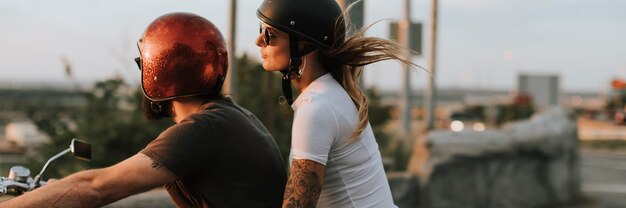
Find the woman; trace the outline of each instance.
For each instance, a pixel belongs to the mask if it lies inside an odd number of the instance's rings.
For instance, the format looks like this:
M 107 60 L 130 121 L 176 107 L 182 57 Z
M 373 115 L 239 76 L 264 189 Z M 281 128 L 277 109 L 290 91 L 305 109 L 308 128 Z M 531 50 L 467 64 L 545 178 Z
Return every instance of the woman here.
M 395 59 L 404 64 L 413 65 L 404 54 L 408 50 L 393 42 L 378 38 L 362 37 L 364 30 L 346 38 L 346 29 L 345 15 L 334 0 L 265 0 L 259 8 L 257 14 L 261 21 L 260 36 L 255 40 L 260 49 L 264 69 L 268 71 L 280 71 L 284 74 L 283 81 L 283 91 L 287 101 L 295 111 L 293 123 L 290 172 L 284 195 L 283 207 L 395 207 L 374 136 L 368 121 L 367 100 L 359 88 L 358 83 L 363 66 L 383 60 Z M 290 84 L 293 84 L 300 94 L 296 100 L 292 100 Z

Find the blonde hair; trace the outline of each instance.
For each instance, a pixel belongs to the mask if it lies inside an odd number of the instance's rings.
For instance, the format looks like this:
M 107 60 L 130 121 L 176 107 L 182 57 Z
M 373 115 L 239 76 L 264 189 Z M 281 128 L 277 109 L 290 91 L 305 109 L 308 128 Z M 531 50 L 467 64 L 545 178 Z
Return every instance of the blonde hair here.
M 356 129 L 350 136 L 350 140 L 355 141 L 368 125 L 368 102 L 367 98 L 360 88 L 359 83 L 363 68 L 366 65 L 386 60 L 395 60 L 406 66 L 422 68 L 410 60 L 410 54 L 415 52 L 395 42 L 381 38 L 371 37 L 365 37 L 364 34 L 368 29 L 376 23 L 374 23 L 366 27 L 355 32 L 347 37 L 343 42 L 337 41 L 331 48 L 319 50 L 318 58 L 326 70 L 340 83 L 352 100 L 358 111 L 359 121 Z M 350 18 L 339 18 L 336 24 L 336 28 L 345 27 L 341 22 L 344 19 L 348 20 Z M 348 17 L 347 12 L 353 4 L 342 14 L 342 17 Z M 346 31 L 341 29 L 334 30 L 340 33 Z M 337 34 L 336 37 L 342 37 L 346 34 Z M 350 24 L 346 20 L 346 26 Z

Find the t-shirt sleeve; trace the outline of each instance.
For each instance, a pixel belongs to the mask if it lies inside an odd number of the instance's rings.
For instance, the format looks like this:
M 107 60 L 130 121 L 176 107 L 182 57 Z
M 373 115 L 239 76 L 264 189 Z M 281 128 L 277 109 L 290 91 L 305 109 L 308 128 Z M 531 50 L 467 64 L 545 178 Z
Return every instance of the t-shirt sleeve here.
M 329 152 L 333 144 L 337 134 L 337 120 L 328 105 L 322 100 L 317 100 L 314 102 L 307 98 L 298 107 L 294 115 L 292 134 L 292 145 L 291 152 L 293 156 L 293 159 L 307 159 L 326 165 L 328 158 Z
M 183 178 L 189 175 L 203 170 L 197 169 L 200 167 L 208 167 L 208 165 L 203 165 L 210 163 L 210 158 L 207 154 L 211 152 L 210 135 L 213 131 L 209 122 L 198 122 L 186 119 L 181 122 L 167 129 L 163 132 L 153 141 L 146 146 L 141 152 L 168 169 L 178 177 Z

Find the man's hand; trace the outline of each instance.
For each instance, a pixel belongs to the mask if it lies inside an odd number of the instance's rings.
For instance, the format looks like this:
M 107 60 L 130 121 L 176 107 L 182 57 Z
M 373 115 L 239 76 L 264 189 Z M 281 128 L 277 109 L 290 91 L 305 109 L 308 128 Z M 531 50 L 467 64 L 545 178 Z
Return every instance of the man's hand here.
M 55 182 L 59 180 L 60 179 L 51 178 L 47 180 L 46 183 L 48 185 Z
M 176 176 L 162 166 L 143 154 L 140 153 L 113 166 L 106 168 L 83 171 L 69 176 L 63 179 L 48 184 L 42 187 L 0 204 L 0 208 L 7 207 L 96 207 L 100 207 L 131 195 L 143 192 L 176 180 Z

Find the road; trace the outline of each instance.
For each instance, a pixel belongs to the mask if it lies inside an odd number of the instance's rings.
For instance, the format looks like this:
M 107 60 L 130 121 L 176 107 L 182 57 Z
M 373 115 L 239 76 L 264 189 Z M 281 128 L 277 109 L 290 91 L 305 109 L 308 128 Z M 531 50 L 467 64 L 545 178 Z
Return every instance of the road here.
M 592 151 L 581 151 L 581 170 L 582 188 L 583 194 L 591 198 L 598 205 L 593 207 L 612 208 L 622 208 L 626 207 L 626 154 L 622 153 L 612 153 Z
M 591 207 L 605 207 L 609 208 L 618 207 L 626 207 L 626 151 L 622 150 L 616 151 L 581 149 L 581 170 L 582 188 L 583 194 L 591 198 L 597 205 Z M 616 140 L 626 140 L 626 125 L 618 125 L 610 121 L 602 121 L 583 118 L 579 118 L 577 122 L 578 126 L 578 136 L 583 141 Z
M 576 208 L 626 208 L 626 154 L 622 154 L 593 151 L 581 151 L 581 168 L 582 190 L 584 195 L 592 201 L 582 206 Z M 104 207 L 111 208 L 151 207 L 160 208 L 166 208 L 175 207 L 165 190 L 161 188 L 158 188 L 153 190 L 127 198 L 112 204 Z
M 590 202 L 583 205 L 574 207 L 581 208 L 626 208 L 626 150 L 622 153 L 591 150 L 581 150 L 581 186 L 583 194 L 588 198 Z M 579 137 L 583 140 L 622 139 L 626 139 L 626 126 L 616 125 L 610 122 L 579 119 L 578 124 Z M 175 207 L 172 203 L 166 191 L 160 188 L 148 192 L 130 197 L 107 206 L 107 208 L 146 207 L 153 207 L 162 208 Z
M 578 208 L 626 208 L 626 153 L 610 153 L 604 152 L 583 150 L 581 153 L 581 168 L 582 190 L 584 195 L 592 201 L 587 205 Z M 105 207 L 108 208 L 152 207 L 163 208 L 175 207 L 164 189 L 160 188 L 148 192 L 127 198 Z
M 595 120 L 584 118 L 580 118 L 577 120 L 578 128 L 578 134 L 580 139 L 588 141 L 593 140 L 626 140 L 626 125 L 619 125 L 614 123 L 610 121 L 605 121 Z

